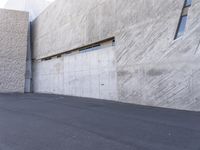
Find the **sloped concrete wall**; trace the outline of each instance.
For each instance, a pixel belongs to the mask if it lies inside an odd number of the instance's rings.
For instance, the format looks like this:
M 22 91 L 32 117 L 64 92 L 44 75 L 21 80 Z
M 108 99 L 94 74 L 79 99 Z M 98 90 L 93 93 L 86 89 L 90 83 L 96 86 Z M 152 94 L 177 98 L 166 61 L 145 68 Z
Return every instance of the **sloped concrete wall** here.
M 28 22 L 28 13 L 19 11 L 14 11 L 2 9 L 0 9 L 0 92 L 24 92 L 25 76 L 26 62 L 27 42 Z
M 200 8 L 200 2 L 197 0 L 192 0 L 192 5 L 189 10 L 189 18 L 184 36 L 174 41 L 174 36 L 176 31 L 183 4 L 184 1 L 180 0 L 178 1 L 165 1 L 156 3 L 150 2 L 147 7 L 152 8 L 148 14 L 143 14 L 143 19 L 146 20 L 139 24 L 131 24 L 128 29 L 123 27 L 131 22 L 130 16 L 122 22 L 120 23 L 122 27 L 117 37 L 118 41 L 116 42 L 119 46 L 117 48 L 118 79 L 119 99 L 124 102 L 128 102 L 146 105 L 167 107 L 172 108 L 194 110 L 200 110 L 200 96 L 198 91 L 200 87 L 199 80 L 199 55 L 200 29 L 199 20 L 200 18 L 198 9 Z M 131 1 L 126 3 L 121 3 L 118 8 L 119 12 L 125 9 L 127 14 L 134 14 L 131 5 Z M 121 18 L 127 18 L 126 14 L 122 14 Z M 155 9 L 155 13 L 151 13 Z
M 187 24 L 187 28 L 184 36 L 176 40 L 174 38 L 183 6 L 184 0 L 158 0 L 141 0 L 137 1 L 127 0 L 82 0 L 78 1 L 68 0 L 59 0 L 54 3 L 41 15 L 33 22 L 33 41 L 34 59 L 38 59 L 82 46 L 111 37 L 115 37 L 116 42 L 113 48 L 115 53 L 113 60 L 116 62 L 117 84 L 117 91 L 118 95 L 116 100 L 124 102 L 155 106 L 192 110 L 200 110 L 200 97 L 199 92 L 200 84 L 198 83 L 199 77 L 199 44 L 200 38 L 199 34 L 200 26 L 200 4 L 199 0 L 193 0 L 189 12 L 189 18 Z M 45 82 L 41 81 L 41 84 Z

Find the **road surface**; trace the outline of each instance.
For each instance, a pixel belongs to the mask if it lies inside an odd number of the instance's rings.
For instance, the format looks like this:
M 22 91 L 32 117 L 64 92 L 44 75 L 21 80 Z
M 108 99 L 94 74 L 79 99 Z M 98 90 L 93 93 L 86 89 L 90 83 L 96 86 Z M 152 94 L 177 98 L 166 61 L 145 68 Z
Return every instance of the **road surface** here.
M 93 99 L 54 95 L 36 94 L 0 94 L 0 150 L 200 150 L 200 112 L 191 112 L 149 107 L 98 100 Z

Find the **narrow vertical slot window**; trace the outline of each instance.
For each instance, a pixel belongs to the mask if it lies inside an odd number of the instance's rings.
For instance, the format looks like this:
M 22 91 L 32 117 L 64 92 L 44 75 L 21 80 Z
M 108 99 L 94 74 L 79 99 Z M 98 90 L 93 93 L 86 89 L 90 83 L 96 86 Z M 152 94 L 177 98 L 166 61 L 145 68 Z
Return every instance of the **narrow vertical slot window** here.
M 182 36 L 184 35 L 182 34 L 184 34 L 187 22 L 188 14 L 189 7 L 191 6 L 192 0 L 185 0 L 183 9 L 182 10 L 181 16 L 180 19 L 177 30 L 176 34 L 174 39 L 176 39 Z
M 180 37 L 184 34 L 185 29 L 187 20 L 187 16 L 181 16 L 181 17 L 178 30 L 176 36 L 175 40 L 176 39 Z

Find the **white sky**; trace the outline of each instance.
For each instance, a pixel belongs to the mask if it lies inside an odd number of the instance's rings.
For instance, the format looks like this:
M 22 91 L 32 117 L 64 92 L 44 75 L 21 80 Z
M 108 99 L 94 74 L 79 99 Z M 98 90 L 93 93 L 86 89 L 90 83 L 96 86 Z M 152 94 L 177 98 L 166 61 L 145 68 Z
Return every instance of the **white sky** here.
M 4 6 L 8 0 L 0 0 L 0 8 L 4 8 Z M 53 2 L 55 0 L 47 0 L 45 1 Z M 16 1 L 17 3 L 17 0 Z
M 4 8 L 4 6 L 8 0 L 0 0 L 0 8 Z
M 30 20 L 32 20 L 36 18 L 40 13 L 46 9 L 46 7 L 54 1 L 56 0 L 0 0 L 0 8 L 4 8 L 12 10 L 15 10 L 28 11 L 30 15 Z

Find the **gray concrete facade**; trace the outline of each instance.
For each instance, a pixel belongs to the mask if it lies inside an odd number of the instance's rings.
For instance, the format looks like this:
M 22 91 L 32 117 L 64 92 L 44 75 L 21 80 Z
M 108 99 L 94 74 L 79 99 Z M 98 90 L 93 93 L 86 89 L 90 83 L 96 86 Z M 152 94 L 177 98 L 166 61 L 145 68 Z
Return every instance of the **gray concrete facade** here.
M 200 63 L 199 59 L 200 55 L 200 0 L 193 0 L 188 15 L 186 30 L 184 34 L 181 38 L 174 40 L 176 32 L 183 6 L 185 0 L 141 0 L 137 1 L 127 0 L 81 0 L 77 1 L 69 0 L 57 0 L 46 9 L 33 23 L 33 32 L 32 36 L 33 42 L 34 77 L 33 88 L 35 92 L 64 94 L 68 95 L 109 99 L 124 102 L 146 105 L 191 110 L 200 110 L 200 96 L 199 92 L 200 88 Z M 115 37 L 115 44 L 109 47 L 96 50 L 85 53 L 65 54 L 58 58 L 54 57 L 48 60 L 43 60 L 45 58 L 68 51 L 106 39 L 111 37 Z
M 28 27 L 28 14 L 27 12 L 15 11 L 0 9 L 0 92 L 24 92 L 25 84 L 25 80 L 26 60 L 27 47 Z

